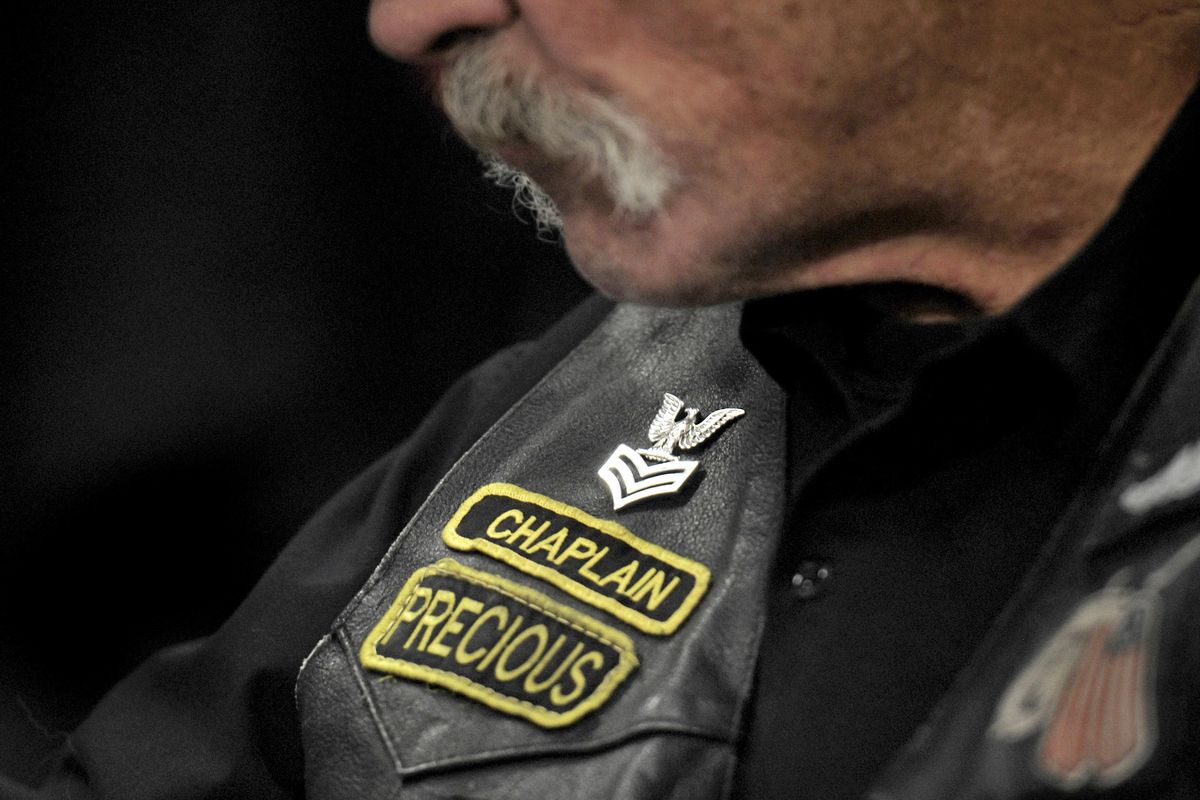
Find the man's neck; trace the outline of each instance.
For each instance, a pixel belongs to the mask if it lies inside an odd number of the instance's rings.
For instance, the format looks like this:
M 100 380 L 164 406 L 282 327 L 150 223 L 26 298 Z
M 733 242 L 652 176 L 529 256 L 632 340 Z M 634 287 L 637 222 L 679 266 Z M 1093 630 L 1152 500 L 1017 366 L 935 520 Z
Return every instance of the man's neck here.
M 931 152 L 906 153 L 892 160 L 897 172 L 880 177 L 884 185 L 920 187 L 911 206 L 903 193 L 897 193 L 893 224 L 885 214 L 854 216 L 844 225 L 846 240 L 837 239 L 839 228 L 831 224 L 830 246 L 819 254 L 807 253 L 773 292 L 837 284 L 898 282 L 916 286 L 898 310 L 916 319 L 940 320 L 1006 311 L 1038 286 L 1081 249 L 1103 227 L 1177 115 L 1200 76 L 1200 2 L 1180 2 L 1175 12 L 1146 10 L 1152 3 L 1128 1 L 1036 10 L 1015 12 L 992 24 L 983 41 L 963 44 L 981 49 L 977 73 L 961 75 L 942 96 L 930 95 L 908 109 L 914 131 L 936 120 L 946 134 L 930 144 Z M 882 231 L 873 239 L 854 241 L 864 231 Z M 869 141 L 864 146 L 886 149 L 888 141 Z M 1021 47 L 1020 42 L 1049 42 L 1054 45 Z M 787 242 L 773 255 L 787 260 Z M 910 145 L 916 136 L 899 138 Z

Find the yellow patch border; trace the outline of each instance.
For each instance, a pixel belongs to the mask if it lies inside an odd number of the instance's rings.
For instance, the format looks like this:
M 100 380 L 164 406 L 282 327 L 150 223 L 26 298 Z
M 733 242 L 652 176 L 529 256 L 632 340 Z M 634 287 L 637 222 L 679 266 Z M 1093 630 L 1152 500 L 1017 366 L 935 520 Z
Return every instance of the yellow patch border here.
M 640 538 L 619 523 L 595 517 L 581 510 L 546 496 L 506 483 L 493 483 L 481 487 L 465 501 L 443 529 L 443 540 L 449 547 L 462 551 L 479 551 L 516 569 L 545 581 L 579 599 L 603 610 L 643 632 L 654 635 L 668 635 L 675 632 L 700 602 L 711 580 L 711 573 L 707 566 Z M 474 505 L 484 497 L 498 495 L 533 504 L 570 518 L 622 541 L 634 549 L 656 558 L 695 577 L 695 585 L 676 611 L 667 620 L 657 620 L 625 605 L 559 572 L 490 541 L 465 537 L 458 533 L 457 526 Z
M 639 664 L 633 642 L 627 635 L 575 609 L 558 603 L 536 591 L 493 574 L 469 568 L 452 559 L 444 558 L 413 573 L 387 611 L 367 636 L 358 654 L 364 666 L 393 675 L 440 686 L 470 698 L 496 710 L 526 719 L 544 728 L 558 728 L 571 725 L 606 702 L 614 691 Z M 554 711 L 524 699 L 509 696 L 454 672 L 379 655 L 374 648 L 397 624 L 411 594 L 427 575 L 450 575 L 504 594 L 516 601 L 551 616 L 580 632 L 596 639 L 619 653 L 618 662 L 600 682 L 591 695 L 565 712 Z

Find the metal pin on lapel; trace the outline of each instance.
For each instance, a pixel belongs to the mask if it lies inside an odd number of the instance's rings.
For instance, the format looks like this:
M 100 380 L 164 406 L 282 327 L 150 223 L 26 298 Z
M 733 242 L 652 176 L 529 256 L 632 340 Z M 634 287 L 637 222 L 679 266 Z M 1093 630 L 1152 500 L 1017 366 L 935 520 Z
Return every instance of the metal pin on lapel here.
M 698 408 L 686 408 L 683 400 L 671 393 L 665 393 L 661 405 L 647 432 L 652 447 L 634 449 L 625 444 L 619 444 L 597 473 L 610 490 L 615 510 L 658 496 L 674 494 L 680 491 L 699 465 L 699 460 L 684 460 L 674 453 L 675 449 L 686 450 L 694 449 L 712 437 L 727 424 L 745 413 L 741 408 L 722 408 L 700 419 Z M 680 418 L 681 409 L 685 415 Z

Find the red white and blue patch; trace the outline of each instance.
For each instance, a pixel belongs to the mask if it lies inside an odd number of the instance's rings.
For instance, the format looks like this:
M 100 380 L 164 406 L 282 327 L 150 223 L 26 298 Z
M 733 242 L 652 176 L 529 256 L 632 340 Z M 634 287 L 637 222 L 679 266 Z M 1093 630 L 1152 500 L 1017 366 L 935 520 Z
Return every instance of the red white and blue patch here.
M 1109 787 L 1122 783 L 1140 769 L 1153 751 L 1157 736 L 1154 697 L 1154 671 L 1160 610 L 1156 591 L 1109 587 L 1088 596 L 1010 686 L 1000 702 L 988 733 L 996 740 L 1014 742 L 1040 733 L 1033 755 L 1035 770 L 1049 783 L 1065 790 Z
M 994 741 L 1018 743 L 1040 733 L 1033 752 L 1034 770 L 1048 782 L 1066 791 L 1110 787 L 1123 783 L 1146 763 L 1156 746 L 1159 733 L 1155 693 L 1162 592 L 1200 563 L 1200 535 L 1195 535 L 1176 550 L 1141 582 L 1141 588 L 1131 587 L 1127 572 L 1118 572 L 1104 588 L 1087 596 L 1012 682 L 998 704 L 988 734 Z

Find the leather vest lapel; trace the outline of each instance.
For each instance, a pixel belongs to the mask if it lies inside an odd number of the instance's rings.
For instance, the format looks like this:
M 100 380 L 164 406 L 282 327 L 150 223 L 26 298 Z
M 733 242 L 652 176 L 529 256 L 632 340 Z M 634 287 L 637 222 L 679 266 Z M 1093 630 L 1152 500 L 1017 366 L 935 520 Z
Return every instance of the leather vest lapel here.
M 1187 717 L 1185 698 L 1193 696 L 1197 671 L 1196 582 L 1200 577 L 1200 538 L 1197 534 L 1199 476 L 1193 453 L 1200 453 L 1200 423 L 1195 412 L 1200 391 L 1200 286 L 1196 285 L 1139 381 L 1099 455 L 1097 465 L 1065 513 L 1025 582 L 928 721 L 890 764 L 870 800 L 962 800 L 1073 796 L 1195 797 L 1193 774 L 1177 766 L 1194 759 L 1195 719 Z
M 781 527 L 785 441 L 782 393 L 739 345 L 737 307 L 667 312 L 623 305 L 500 420 L 454 467 L 398 537 L 376 571 L 303 666 L 297 688 L 303 728 L 308 789 L 311 798 L 395 797 L 402 782 L 405 797 L 721 797 L 728 785 L 740 715 L 751 686 L 763 616 L 762 587 Z M 579 614 L 628 638 L 637 664 L 586 716 L 550 729 L 484 701 L 491 688 L 464 694 L 450 678 L 436 685 L 363 666 L 362 645 L 390 611 L 415 617 L 418 601 L 396 608 L 399 594 L 422 589 L 417 572 L 446 558 L 513 589 L 514 599 L 527 588 L 573 617 Z M 601 521 L 615 522 L 652 549 L 706 566 L 712 581 L 674 632 L 649 633 L 594 600 L 485 552 L 450 549 L 442 531 L 479 488 L 492 483 L 510 484 Z M 706 411 L 736 405 L 748 412 L 700 451 L 701 466 L 681 495 L 656 498 L 615 512 L 608 489 L 595 473 L 618 444 L 647 447 L 646 430 L 665 391 L 674 393 Z M 537 612 L 513 606 L 532 621 Z

